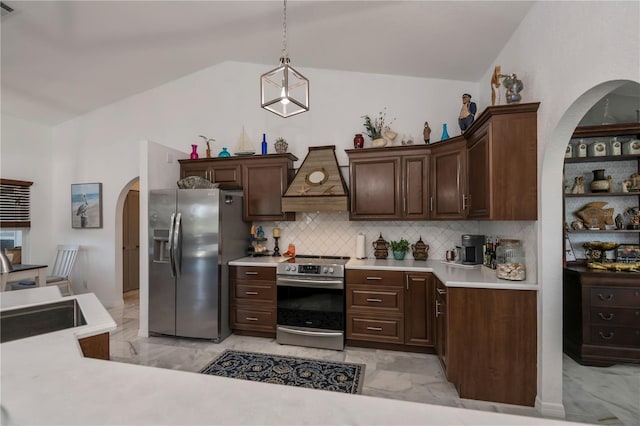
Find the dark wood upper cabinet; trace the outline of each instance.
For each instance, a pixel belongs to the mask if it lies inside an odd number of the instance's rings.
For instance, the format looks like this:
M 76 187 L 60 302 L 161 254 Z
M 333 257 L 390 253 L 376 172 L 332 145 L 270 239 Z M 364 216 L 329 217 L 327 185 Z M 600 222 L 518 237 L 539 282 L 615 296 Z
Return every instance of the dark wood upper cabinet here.
M 454 141 L 436 144 L 431 147 L 430 209 L 430 218 L 443 220 L 464 219 L 466 212 L 466 160 L 467 156 L 466 141 L 463 137 Z
M 468 219 L 509 220 L 537 220 L 537 111 L 539 103 L 522 104 L 488 107 L 465 134 L 467 145 Z
M 428 207 L 429 149 L 423 145 L 409 148 L 405 147 L 390 148 L 381 150 L 377 148 L 350 150 L 346 151 L 349 156 L 350 170 L 350 202 L 351 206 L 350 215 L 350 220 L 413 220 L 428 219 L 429 215 Z
M 256 156 L 221 158 L 208 158 L 193 160 L 179 160 L 181 170 L 180 174 L 181 178 L 189 176 L 200 176 L 220 185 L 220 188 L 242 188 L 244 196 L 243 220 L 248 221 L 295 220 L 295 213 L 291 212 L 286 213 L 282 212 L 281 203 L 281 198 L 295 174 L 293 163 L 298 159 L 294 155 L 287 153 Z

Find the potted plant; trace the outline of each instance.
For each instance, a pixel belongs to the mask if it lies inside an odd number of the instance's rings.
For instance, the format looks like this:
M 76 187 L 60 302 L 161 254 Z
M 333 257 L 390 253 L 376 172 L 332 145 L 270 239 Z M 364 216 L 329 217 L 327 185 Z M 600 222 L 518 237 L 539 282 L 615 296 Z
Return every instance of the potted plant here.
M 394 259 L 399 260 L 403 260 L 406 254 L 409 250 L 409 245 L 408 241 L 402 238 L 398 241 L 391 241 L 390 243 L 393 254 Z
M 366 130 L 367 135 L 371 138 L 373 147 L 384 147 L 387 143 L 383 136 L 383 130 L 390 127 L 389 126 L 395 119 L 393 120 L 385 126 L 386 116 L 386 106 L 384 110 L 378 113 L 378 117 L 373 120 L 371 118 L 368 114 L 361 117 L 364 118 L 364 126 Z
M 284 138 L 280 137 L 278 138 L 277 138 L 274 144 L 275 149 L 277 153 L 285 153 L 287 152 L 288 144 Z

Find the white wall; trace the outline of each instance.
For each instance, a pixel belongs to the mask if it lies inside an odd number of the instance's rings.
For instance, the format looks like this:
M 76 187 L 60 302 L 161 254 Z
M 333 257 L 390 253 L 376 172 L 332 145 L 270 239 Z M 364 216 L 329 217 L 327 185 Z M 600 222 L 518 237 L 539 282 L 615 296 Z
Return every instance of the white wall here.
M 24 242 L 25 246 L 22 255 L 22 262 L 36 264 L 51 264 L 55 256 L 55 245 L 68 242 L 63 240 L 53 242 L 51 238 L 52 232 L 50 221 L 52 198 L 50 183 L 51 177 L 50 157 L 52 152 L 52 137 L 51 128 L 2 114 L 0 152 L 0 177 L 7 179 L 21 180 L 34 182 L 31 188 L 31 228 L 27 232 L 28 236 Z M 70 203 L 70 188 L 64 200 Z
M 626 81 L 640 81 L 640 53 L 639 2 L 540 2 L 535 4 L 495 61 L 495 65 L 501 65 L 503 74 L 515 72 L 524 82 L 523 101 L 541 101 L 538 116 L 539 214 L 538 229 L 538 279 L 542 286 L 539 298 L 538 408 L 547 415 L 563 416 L 562 395 L 562 254 L 563 247 L 562 228 L 562 180 L 563 153 L 573 131 L 586 112 L 604 95 Z M 493 71 L 493 65 L 486 73 L 481 86 L 480 100 L 490 100 L 489 80 Z

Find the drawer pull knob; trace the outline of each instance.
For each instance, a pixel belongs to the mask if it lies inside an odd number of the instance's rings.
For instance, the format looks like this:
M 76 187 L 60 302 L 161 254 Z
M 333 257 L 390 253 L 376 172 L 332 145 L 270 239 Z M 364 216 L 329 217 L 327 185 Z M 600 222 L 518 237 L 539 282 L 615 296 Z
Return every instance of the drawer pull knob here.
M 607 296 L 603 296 L 605 295 L 599 293 L 598 296 L 599 299 L 603 301 L 609 301 L 613 299 L 613 294 L 608 294 Z
M 601 319 L 608 321 L 612 320 L 614 316 L 613 312 L 606 315 L 602 313 L 598 313 Z
M 246 317 L 244 318 L 248 321 L 258 321 L 258 318 L 254 317 Z
M 372 302 L 381 303 L 382 301 L 382 299 L 372 298 L 367 298 L 367 302 Z
M 253 291 L 246 291 L 245 294 L 248 295 L 257 295 L 260 293 Z
M 382 331 L 382 328 L 380 327 L 369 327 L 368 325 L 367 330 L 372 331 Z
M 258 275 L 258 272 L 254 271 L 247 271 L 246 270 L 245 275 Z
M 368 276 L 367 275 L 366 280 L 380 280 L 383 278 L 379 277 L 372 277 Z
M 613 338 L 614 336 L 614 332 L 610 332 L 605 336 L 603 332 L 599 332 L 599 334 L 602 339 L 609 340 Z

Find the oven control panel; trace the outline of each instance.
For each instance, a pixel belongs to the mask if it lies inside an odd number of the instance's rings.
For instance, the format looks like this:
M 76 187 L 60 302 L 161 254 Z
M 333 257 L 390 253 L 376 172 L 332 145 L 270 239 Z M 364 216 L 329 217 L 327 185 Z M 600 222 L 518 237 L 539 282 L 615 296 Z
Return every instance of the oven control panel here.
M 330 266 L 326 265 L 306 264 L 279 264 L 277 267 L 277 274 L 297 275 L 305 276 L 334 276 L 339 277 L 343 276 L 343 268 L 334 265 Z

